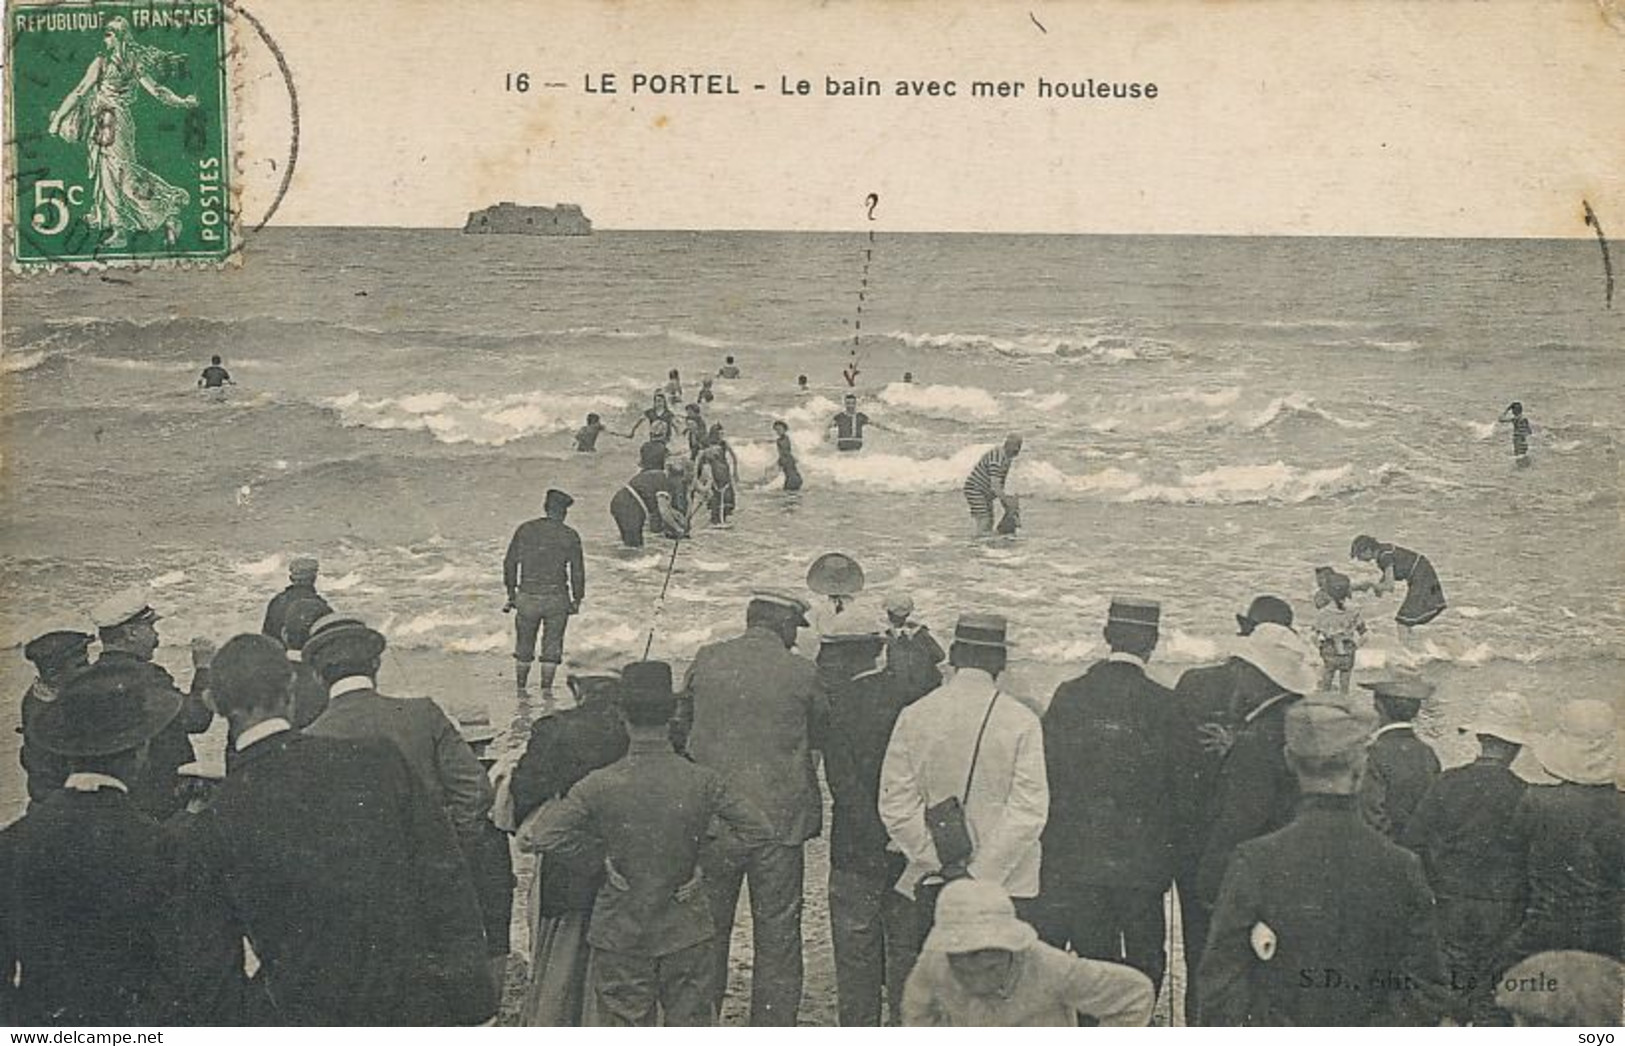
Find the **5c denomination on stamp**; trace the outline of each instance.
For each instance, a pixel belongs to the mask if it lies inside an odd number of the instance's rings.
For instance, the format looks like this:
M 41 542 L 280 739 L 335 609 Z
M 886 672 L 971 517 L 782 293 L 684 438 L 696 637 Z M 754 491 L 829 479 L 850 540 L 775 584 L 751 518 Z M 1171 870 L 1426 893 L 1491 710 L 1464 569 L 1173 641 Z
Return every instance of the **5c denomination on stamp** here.
M 17 269 L 225 262 L 234 250 L 226 28 L 222 0 L 164 3 L 151 0 L 14 3 L 6 15 L 11 57 L 7 130 L 10 259 Z

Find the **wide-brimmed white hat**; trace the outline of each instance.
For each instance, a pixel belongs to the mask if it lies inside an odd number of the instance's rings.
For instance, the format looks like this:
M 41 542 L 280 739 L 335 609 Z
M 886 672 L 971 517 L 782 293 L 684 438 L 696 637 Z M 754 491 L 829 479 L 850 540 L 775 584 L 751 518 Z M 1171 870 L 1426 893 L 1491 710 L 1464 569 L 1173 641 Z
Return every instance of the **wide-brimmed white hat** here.
M 1531 714 L 1527 700 L 1520 694 L 1512 691 L 1499 691 L 1490 696 L 1467 723 L 1459 727 L 1460 732 L 1495 737 L 1516 745 L 1528 745 L 1534 736 L 1530 726 Z
M 987 949 L 1023 951 L 1038 939 L 1034 928 L 1017 917 L 1012 901 L 1002 888 L 993 883 L 971 879 L 961 879 L 947 884 L 941 891 L 936 905 L 934 926 L 921 947 L 925 950 L 953 954 L 959 954 Z
M 1289 627 L 1269 622 L 1256 624 L 1251 634 L 1239 639 L 1235 655 L 1252 664 L 1283 690 L 1300 695 L 1313 693 L 1318 687 L 1319 675 L 1315 667 L 1318 656 L 1305 640 Z
M 1568 702 L 1558 713 L 1556 730 L 1535 739 L 1534 750 L 1537 760 L 1550 773 L 1561 780 L 1584 785 L 1614 784 L 1619 756 L 1615 714 L 1611 706 L 1601 700 L 1581 699 Z

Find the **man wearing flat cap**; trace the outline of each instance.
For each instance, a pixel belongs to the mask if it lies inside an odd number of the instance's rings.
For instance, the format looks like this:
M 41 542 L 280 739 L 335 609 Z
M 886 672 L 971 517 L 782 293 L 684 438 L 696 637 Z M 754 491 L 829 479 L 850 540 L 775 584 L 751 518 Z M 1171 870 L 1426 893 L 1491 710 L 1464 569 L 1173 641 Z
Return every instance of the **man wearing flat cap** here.
M 1002 693 L 997 680 L 1006 666 L 1010 645 L 1006 618 L 997 614 L 965 613 L 957 621 L 948 652 L 955 671 L 947 683 L 910 705 L 898 718 L 883 763 L 879 812 L 891 839 L 909 861 L 894 888 L 917 901 L 940 883 L 968 876 L 1000 885 L 1014 900 L 1018 912 L 1030 911 L 1040 888 L 1041 840 L 1049 805 L 1042 730 L 1038 717 L 1017 699 Z M 940 854 L 927 811 L 957 799 L 970 843 L 970 856 L 955 862 Z
M 586 592 L 586 576 L 580 535 L 564 522 L 574 499 L 562 490 L 549 489 L 544 496 L 544 516 L 521 523 L 512 537 L 504 559 L 503 572 L 507 598 L 505 608 L 516 612 L 515 677 L 518 692 L 526 692 L 533 657 L 540 661 L 543 696 L 550 696 L 558 667 L 563 659 L 564 637 L 570 615 L 578 613 Z M 538 631 L 541 636 L 541 651 L 537 658 Z
M 36 667 L 37 676 L 24 695 L 21 708 L 21 727 L 23 738 L 19 759 L 27 779 L 27 792 L 31 802 L 36 802 L 60 788 L 68 773 L 66 761 L 38 744 L 34 736 L 34 724 L 40 712 L 60 696 L 61 689 L 68 679 L 89 665 L 88 648 L 95 640 L 94 636 L 80 632 L 60 630 L 46 633 L 28 642 L 23 649 L 24 657 Z
M 1226 871 L 1199 971 L 1202 1023 L 1213 1026 L 1350 1026 L 1435 1024 L 1448 1010 L 1448 993 L 1436 938 L 1432 897 L 1419 859 L 1363 823 L 1355 797 L 1371 723 L 1342 705 L 1307 699 L 1293 704 L 1285 714 L 1285 757 L 1299 783 L 1301 797 L 1294 819 L 1284 828 L 1237 845 Z
M 160 642 L 156 624 L 162 618 L 151 605 L 145 589 L 131 587 L 104 600 L 91 613 L 103 648 L 96 664 L 130 666 L 152 677 L 153 685 L 169 687 L 182 697 L 181 711 L 149 745 L 148 756 L 139 780 L 133 784 L 136 804 L 160 821 L 168 817 L 181 807 L 176 791 L 176 769 L 196 759 L 189 735 L 207 731 L 214 717 L 206 702 L 212 646 L 207 640 L 195 637 L 190 645 L 194 672 L 190 690 L 182 694 L 169 672 L 152 661 Z
M 808 604 L 794 595 L 764 589 L 753 594 L 746 610 L 746 631 L 740 636 L 700 648 L 688 670 L 680 708 L 678 735 L 695 761 L 720 773 L 731 789 L 765 813 L 775 832 L 774 845 L 748 848 L 726 832 L 704 854 L 705 877 L 717 930 L 715 994 L 719 1008 L 726 987 L 728 946 L 742 883 L 748 879 L 755 949 L 751 998 L 752 1026 L 795 1026 L 802 990 L 803 972 L 801 920 L 805 871 L 804 843 L 822 832 L 822 797 L 816 774 L 815 751 L 822 747 L 828 712 L 827 698 L 814 663 L 791 652 L 799 629 L 807 626 Z
M 1177 833 L 1178 792 L 1188 754 L 1178 749 L 1182 739 L 1173 692 L 1146 677 L 1145 666 L 1158 641 L 1159 604 L 1145 600 L 1113 599 L 1103 632 L 1110 654 L 1058 688 L 1042 719 L 1050 802 L 1043 838 L 1042 893 L 1037 927 L 1047 943 L 1087 958 L 1125 963 L 1145 973 L 1153 985 L 1160 985 L 1167 962 L 1163 897 L 1172 881 Z
M 309 614 L 308 620 L 313 620 L 332 612 L 332 608 L 316 589 L 316 581 L 319 574 L 319 560 L 310 556 L 297 556 L 290 560 L 288 567 L 289 584 L 269 601 L 265 613 L 261 631 L 266 635 L 286 643 L 285 631 L 290 610 L 296 606 L 308 603 L 318 607 L 320 611 Z
M 193 944 L 175 933 L 174 877 L 160 826 L 133 801 L 147 747 L 180 714 L 183 698 L 140 662 L 113 660 L 82 671 L 33 717 L 31 741 L 64 762 L 68 772 L 60 788 L 32 805 L 25 817 L 0 832 L 0 1022 L 15 1026 L 175 1025 L 189 1022 L 185 1004 L 188 987 L 180 978 L 181 952 Z
M 1401 839 L 1415 809 L 1439 775 L 1440 762 L 1430 746 L 1416 735 L 1414 721 L 1433 688 L 1421 678 L 1407 675 L 1359 684 L 1372 693 L 1380 724 L 1371 739 L 1361 789 L 1361 807 L 1368 823 L 1391 839 Z
M 1527 785 L 1510 767 L 1531 736 L 1528 702 L 1515 692 L 1501 692 L 1484 701 L 1476 718 L 1460 730 L 1476 736 L 1480 752 L 1474 762 L 1444 771 L 1416 807 L 1399 842 L 1421 856 L 1437 901 L 1442 953 L 1453 984 L 1459 988 L 1457 1022 L 1483 1026 L 1508 1023 L 1494 1001 L 1499 948 L 1520 921 L 1524 888 L 1523 854 L 1514 830 L 1515 815 Z
M 601 860 L 606 876 L 594 903 L 587 939 L 592 951 L 587 983 L 586 1022 L 589 1026 L 652 1026 L 663 1016 L 666 1025 L 701 1026 L 715 1023 L 719 993 L 714 985 L 717 926 L 699 870 L 701 848 L 714 820 L 724 826 L 737 846 L 748 851 L 779 845 L 771 821 L 719 772 L 680 757 L 672 748 L 667 727 L 677 708 L 670 666 L 662 662 L 633 662 L 621 670 L 621 706 L 631 738 L 626 756 L 610 766 L 593 771 L 539 815 L 536 845 L 545 854 L 572 861 Z

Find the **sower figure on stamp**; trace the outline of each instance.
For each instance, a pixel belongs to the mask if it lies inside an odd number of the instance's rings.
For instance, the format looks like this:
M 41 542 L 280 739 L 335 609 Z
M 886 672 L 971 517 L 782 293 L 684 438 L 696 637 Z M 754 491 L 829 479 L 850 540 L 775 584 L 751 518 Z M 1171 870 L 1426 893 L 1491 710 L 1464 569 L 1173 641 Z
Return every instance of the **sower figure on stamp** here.
M 892 849 L 877 808 L 883 759 L 898 715 L 917 695 L 892 664 L 876 667 L 886 639 L 878 630 L 864 631 L 853 625 L 851 630 L 822 636 L 817 662 L 830 699 L 830 720 L 824 770 L 833 800 L 828 893 L 840 1023 L 844 1026 L 880 1026 L 883 988 L 890 1023 L 898 1025 L 904 986 L 919 943 L 911 903 L 893 887 L 903 870 L 904 858 Z
M 1435 928 L 1433 899 L 1418 857 L 1381 836 L 1361 820 L 1356 793 L 1371 723 L 1341 705 L 1307 700 L 1294 703 L 1285 713 L 1285 757 L 1298 780 L 1301 797 L 1296 814 L 1288 826 L 1237 846 L 1226 871 L 1199 971 L 1202 1020 L 1210 1026 L 1348 1026 L 1436 1024 L 1449 1010 Z
M 550 698 L 557 669 L 563 658 L 564 637 L 570 615 L 578 613 L 585 595 L 586 577 L 581 541 L 578 533 L 564 522 L 574 499 L 563 491 L 549 488 L 544 497 L 544 517 L 523 522 L 512 536 L 504 561 L 505 607 L 516 610 L 515 681 L 521 695 L 526 692 L 539 629 L 542 637 L 540 659 L 543 699 Z
M 1528 704 L 1520 695 L 1508 692 L 1494 695 L 1471 725 L 1460 728 L 1475 735 L 1481 752 L 1474 762 L 1444 771 L 1416 808 L 1398 842 L 1421 856 L 1437 901 L 1442 953 L 1457 999 L 1457 1020 L 1479 1026 L 1506 1024 L 1505 1017 L 1495 1005 L 1495 985 L 1501 946 L 1520 923 L 1524 890 L 1523 856 L 1514 827 L 1516 811 L 1527 786 L 1510 767 L 1530 737 Z
M 677 707 L 669 664 L 637 661 L 622 669 L 621 706 L 631 738 L 625 758 L 585 776 L 560 802 L 542 810 L 535 841 L 541 852 L 574 862 L 600 860 L 606 873 L 594 903 L 587 939 L 591 949 L 587 977 L 586 1024 L 593 1026 L 648 1026 L 658 1024 L 689 1026 L 714 1024 L 718 1010 L 716 935 L 727 931 L 715 923 L 699 868 L 701 846 L 714 819 L 723 823 L 738 849 L 745 852 L 778 846 L 774 825 L 717 772 L 680 757 L 670 744 L 669 725 Z
M 1172 882 L 1183 766 L 1189 761 L 1172 692 L 1146 677 L 1145 666 L 1158 640 L 1159 604 L 1116 598 L 1111 603 L 1103 635 L 1112 653 L 1081 676 L 1059 686 L 1042 720 L 1050 803 L 1043 839 L 1042 889 L 1036 925 L 1045 942 L 1087 958 L 1126 963 L 1147 975 L 1159 987 L 1167 964 L 1164 895 Z
M 136 805 L 159 820 L 165 819 L 180 807 L 175 791 L 176 769 L 196 759 L 190 736 L 207 730 L 214 718 L 205 698 L 208 689 L 213 644 L 196 637 L 190 643 L 194 673 L 190 690 L 184 694 L 181 711 L 149 745 L 148 755 L 138 781 L 131 782 Z M 96 664 L 136 666 L 153 678 L 156 684 L 178 689 L 169 672 L 152 661 L 160 642 L 156 625 L 162 617 L 154 610 L 144 589 L 128 589 L 107 599 L 91 613 L 103 647 Z
M 803 987 L 802 917 L 806 841 L 822 832 L 822 799 L 815 768 L 815 751 L 822 746 L 828 715 L 827 699 L 814 664 L 791 652 L 799 629 L 806 626 L 807 603 L 791 595 L 763 591 L 754 593 L 746 611 L 746 631 L 739 637 L 701 647 L 689 669 L 676 734 L 696 762 L 719 772 L 731 788 L 765 814 L 775 833 L 770 846 L 756 846 L 725 831 L 710 843 L 702 857 L 716 931 L 714 992 L 719 1010 L 726 987 L 729 943 L 742 883 L 748 879 L 754 947 L 750 1021 L 753 1026 L 794 1026 Z

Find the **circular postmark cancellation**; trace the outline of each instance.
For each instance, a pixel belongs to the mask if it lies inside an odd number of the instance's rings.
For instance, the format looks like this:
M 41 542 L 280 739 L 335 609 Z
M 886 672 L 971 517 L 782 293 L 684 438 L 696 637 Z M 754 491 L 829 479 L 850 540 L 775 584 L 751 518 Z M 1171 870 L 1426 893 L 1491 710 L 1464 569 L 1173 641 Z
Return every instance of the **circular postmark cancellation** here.
M 286 191 L 297 155 L 297 100 L 287 62 L 261 22 L 231 0 L 49 0 L 11 5 L 5 17 L 11 56 L 5 145 L 8 155 L 6 242 L 13 271 L 165 267 L 217 267 L 238 258 L 246 235 L 239 203 L 241 161 L 233 134 L 234 68 L 245 44 L 268 49 L 288 90 L 291 136 L 280 170 L 275 195 L 265 214 L 254 216 L 247 233 L 263 228 Z

